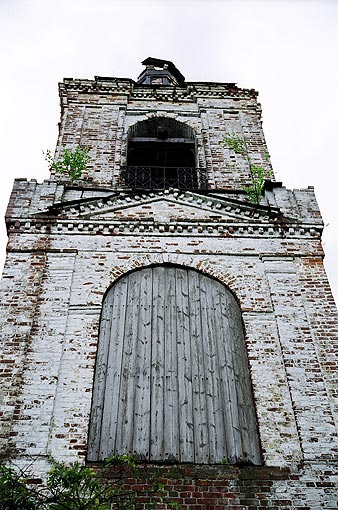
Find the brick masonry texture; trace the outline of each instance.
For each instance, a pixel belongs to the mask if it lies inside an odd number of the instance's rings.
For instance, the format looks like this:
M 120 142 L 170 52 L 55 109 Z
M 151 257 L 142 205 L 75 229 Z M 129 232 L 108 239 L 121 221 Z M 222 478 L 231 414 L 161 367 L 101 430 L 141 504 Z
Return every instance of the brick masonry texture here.
M 171 508 L 172 503 L 177 503 L 181 509 L 198 510 L 226 509 L 231 510 L 262 510 L 267 508 L 308 510 L 314 508 L 336 508 L 336 493 L 334 488 L 336 483 L 336 470 L 329 468 L 323 477 L 322 466 L 312 465 L 310 470 L 303 468 L 292 470 L 285 468 L 266 468 L 219 466 L 189 466 L 185 465 L 159 466 L 140 465 L 139 469 L 140 475 L 137 479 L 127 478 L 123 486 L 127 489 L 131 487 L 139 493 L 136 502 L 136 508 L 140 510 L 150 508 L 151 503 L 149 493 L 156 483 L 162 483 L 164 488 L 162 495 L 152 496 L 159 508 Z
M 95 185 L 120 186 L 120 167 L 126 165 L 128 132 L 135 123 L 154 117 L 166 117 L 189 125 L 195 132 L 198 155 L 198 167 L 207 168 L 209 185 L 214 189 L 242 189 L 244 185 L 250 184 L 251 176 L 248 163 L 243 155 L 237 154 L 220 144 L 226 132 L 237 133 L 250 145 L 250 157 L 253 163 L 261 165 L 270 170 L 271 166 L 266 157 L 267 150 L 260 119 L 261 111 L 256 99 L 256 93 L 231 85 L 188 83 L 187 88 L 183 91 L 169 87 L 165 90 L 151 90 L 147 87 L 135 86 L 131 80 L 107 80 L 107 82 L 97 77 L 95 81 L 83 80 L 64 80 L 60 87 L 60 98 L 63 111 L 57 148 L 57 154 L 61 151 L 63 146 L 72 147 L 78 144 L 90 147 L 92 162 L 85 177 Z
M 219 144 L 226 132 L 237 132 L 249 142 L 252 161 L 269 168 L 256 93 L 227 84 L 194 83 L 184 88 L 138 87 L 132 80 L 96 78 L 92 80 L 64 80 L 60 87 L 62 114 L 57 152 L 64 146 L 89 145 L 92 159 L 86 175 L 74 184 L 55 174 L 42 184 L 19 179 L 15 181 L 6 216 L 9 237 L 7 257 L 0 292 L 1 341 L 0 438 L 2 451 L 24 465 L 32 455 L 38 458 L 34 466 L 36 477 L 44 476 L 49 465 L 48 456 L 67 462 L 78 460 L 85 462 L 99 324 L 103 297 L 111 285 L 121 276 L 135 269 L 156 264 L 176 264 L 195 269 L 221 281 L 234 293 L 241 307 L 264 466 L 142 466 L 142 479 L 128 481 L 129 486 L 150 484 L 154 470 L 169 493 L 168 503 L 162 502 L 163 508 L 170 508 L 169 502 L 177 501 L 182 508 L 201 510 L 220 508 L 247 510 L 266 508 L 300 509 L 338 508 L 337 437 L 338 386 L 337 382 L 337 343 L 338 317 L 324 269 L 321 241 L 322 223 L 313 189 L 289 190 L 272 181 L 258 207 L 250 203 L 242 189 L 251 182 L 250 168 L 244 158 Z M 187 192 L 176 190 L 133 192 L 120 182 L 120 166 L 126 164 L 128 130 L 137 122 L 154 116 L 171 118 L 190 125 L 196 134 L 199 164 L 208 171 L 208 192 Z M 138 508 L 149 508 L 149 501 L 140 499 Z

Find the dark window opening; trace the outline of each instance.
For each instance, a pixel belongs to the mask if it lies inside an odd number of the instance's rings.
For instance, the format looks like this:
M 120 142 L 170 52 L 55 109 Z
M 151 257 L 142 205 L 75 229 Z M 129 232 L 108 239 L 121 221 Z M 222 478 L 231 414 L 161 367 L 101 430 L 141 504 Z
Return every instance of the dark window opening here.
M 189 141 L 186 143 L 182 143 L 168 140 L 170 141 L 153 141 L 131 141 L 128 153 L 128 164 L 132 165 L 149 166 L 180 167 L 195 167 L 195 151 L 194 144 Z
M 155 118 L 136 124 L 131 130 L 128 143 L 127 166 L 123 167 L 121 176 L 127 187 L 143 189 L 164 189 L 170 187 L 175 187 L 181 189 L 206 189 L 206 172 L 196 166 L 196 145 L 193 131 L 189 126 L 171 119 Z

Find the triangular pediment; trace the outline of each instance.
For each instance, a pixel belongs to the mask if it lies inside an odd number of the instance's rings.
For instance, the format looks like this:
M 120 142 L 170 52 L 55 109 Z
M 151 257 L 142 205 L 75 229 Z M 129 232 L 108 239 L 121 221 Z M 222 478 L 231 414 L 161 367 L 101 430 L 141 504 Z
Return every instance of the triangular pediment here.
M 213 196 L 186 191 L 172 190 L 166 190 L 157 192 L 146 192 L 141 194 L 123 193 L 112 194 L 106 197 L 88 200 L 80 200 L 70 203 L 54 204 L 53 209 L 59 217 L 73 219 L 94 220 L 119 220 L 123 221 L 130 220 L 150 220 L 158 222 L 183 221 L 217 221 L 258 223 L 275 221 L 281 216 L 278 209 L 252 204 L 248 202 L 224 197 L 220 198 Z
M 135 205 L 130 205 L 129 207 L 99 212 L 94 216 L 98 219 L 110 219 L 112 216 L 117 217 L 122 220 L 135 219 L 153 220 L 159 222 L 168 222 L 177 219 L 185 219 L 183 218 L 194 220 L 216 219 L 221 216 L 216 212 L 206 210 L 186 204 L 164 198 L 157 198 L 159 199 L 145 201 Z

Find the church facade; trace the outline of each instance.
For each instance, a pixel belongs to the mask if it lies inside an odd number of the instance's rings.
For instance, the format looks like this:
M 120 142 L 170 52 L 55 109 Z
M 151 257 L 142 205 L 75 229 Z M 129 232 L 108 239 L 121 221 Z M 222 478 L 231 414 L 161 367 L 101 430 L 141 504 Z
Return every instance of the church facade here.
M 275 180 L 261 124 L 261 111 L 256 92 L 227 83 L 188 82 L 171 62 L 148 58 L 138 80 L 102 77 L 91 80 L 66 79 L 60 84 L 61 118 L 55 158 L 59 158 L 65 148 L 89 147 L 90 162 L 76 181 L 51 169 L 51 177 L 42 183 L 16 178 L 7 211 L 8 247 L 0 293 L 2 344 L 0 436 L 2 453 L 22 465 L 34 456 L 37 476 L 42 476 L 50 467 L 49 457 L 68 463 L 78 460 L 97 465 L 112 454 L 133 454 L 145 471 L 155 464 L 182 508 L 201 510 L 216 508 L 256 509 L 266 507 L 292 509 L 337 508 L 338 492 L 337 387 L 337 347 L 338 317 L 323 265 L 322 223 L 313 188 L 289 190 Z M 257 181 L 254 172 L 258 167 L 266 178 L 262 195 L 256 202 L 249 199 L 247 189 Z

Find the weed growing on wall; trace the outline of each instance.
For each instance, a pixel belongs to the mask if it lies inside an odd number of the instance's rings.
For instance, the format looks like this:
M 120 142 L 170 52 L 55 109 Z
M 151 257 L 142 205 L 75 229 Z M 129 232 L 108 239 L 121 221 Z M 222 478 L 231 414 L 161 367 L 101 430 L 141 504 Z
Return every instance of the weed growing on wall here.
M 257 204 L 259 203 L 260 199 L 263 194 L 265 182 L 266 179 L 271 176 L 271 172 L 265 170 L 263 167 L 259 166 L 252 165 L 250 168 L 252 175 L 252 185 L 245 188 L 245 190 L 249 197 L 251 201 Z
M 245 143 L 243 139 L 235 133 L 226 133 L 223 139 L 222 143 L 226 145 L 236 153 L 244 155 L 247 155 L 247 148 Z
M 264 167 L 252 164 L 245 141 L 240 136 L 235 133 L 226 133 L 223 139 L 220 143 L 231 149 L 236 153 L 242 155 L 246 158 L 249 165 L 252 176 L 252 185 L 244 188 L 249 198 L 253 203 L 258 204 L 264 192 L 265 180 L 272 176 L 272 172 L 263 168 Z M 270 158 L 269 154 L 266 150 L 264 153 L 264 160 L 270 163 Z
M 88 147 L 82 148 L 78 146 L 73 150 L 64 148 L 59 158 L 55 162 L 50 150 L 43 151 L 46 160 L 50 168 L 61 174 L 66 174 L 73 181 L 80 178 L 84 170 L 85 170 L 90 159 L 89 152 L 90 149 Z

